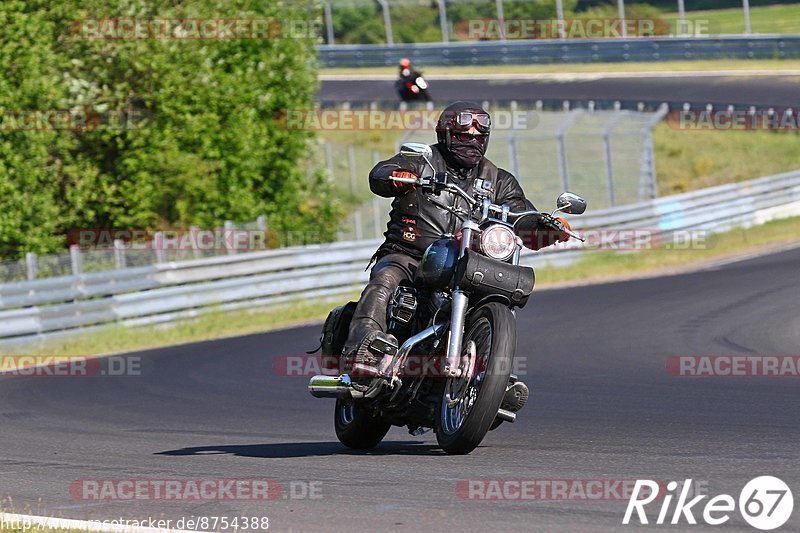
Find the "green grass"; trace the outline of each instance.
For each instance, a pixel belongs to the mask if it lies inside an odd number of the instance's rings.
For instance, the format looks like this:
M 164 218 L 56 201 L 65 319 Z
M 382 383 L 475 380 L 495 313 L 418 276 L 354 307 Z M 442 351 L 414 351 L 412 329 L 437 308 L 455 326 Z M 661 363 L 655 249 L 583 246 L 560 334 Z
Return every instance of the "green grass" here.
M 750 7 L 751 33 L 774 34 L 800 34 L 800 5 L 774 5 L 768 6 Z M 730 9 L 691 11 L 686 11 L 686 19 L 692 21 L 708 21 L 711 34 L 742 34 L 746 30 L 742 7 Z M 674 24 L 678 19 L 678 13 L 666 13 L 664 17 Z
M 656 126 L 653 136 L 657 176 L 660 195 L 667 195 L 784 172 L 800 168 L 800 139 L 797 134 L 776 133 L 765 131 L 692 131 L 675 129 L 664 122 Z
M 323 301 L 307 302 L 250 312 L 213 313 L 172 325 L 132 328 L 116 327 L 90 334 L 81 334 L 59 341 L 42 343 L 23 351 L 27 353 L 86 356 L 106 353 L 148 349 L 167 345 L 262 332 L 304 323 L 321 322 L 332 307 L 358 297 L 357 293 Z M 657 273 L 676 268 L 684 269 L 711 261 L 733 256 L 749 249 L 755 249 L 767 245 L 800 243 L 800 217 L 771 222 L 748 229 L 737 229 L 711 236 L 705 249 L 676 250 L 656 249 L 632 253 L 601 251 L 592 252 L 580 262 L 565 268 L 542 268 L 537 270 L 537 287 L 566 282 L 609 280 L 631 275 Z M 317 338 L 303 339 L 311 350 L 316 346 Z

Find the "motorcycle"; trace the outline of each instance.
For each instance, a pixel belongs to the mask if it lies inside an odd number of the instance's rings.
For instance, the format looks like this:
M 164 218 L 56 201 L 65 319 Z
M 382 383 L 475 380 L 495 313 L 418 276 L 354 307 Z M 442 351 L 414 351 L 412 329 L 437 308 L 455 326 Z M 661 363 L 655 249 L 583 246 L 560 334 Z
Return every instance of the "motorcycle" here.
M 423 101 L 428 102 L 432 100 L 428 91 L 429 86 L 426 80 L 420 75 L 414 76 L 402 77 L 396 81 L 396 88 L 400 97 L 401 101 L 405 102 L 416 101 Z
M 420 143 L 403 144 L 401 154 L 425 160 L 427 167 L 420 178 L 392 177 L 397 181 L 411 182 L 430 194 L 450 193 L 449 198 L 463 197 L 470 209 L 440 203 L 463 222 L 457 235 L 444 235 L 429 246 L 420 261 L 412 284 L 398 286 L 386 311 L 389 330 L 401 344 L 398 350 L 386 352 L 376 374 L 356 381 L 349 374 L 313 376 L 307 387 L 313 397 L 335 398 L 334 425 L 338 440 L 352 449 L 369 449 L 380 443 L 392 425 L 407 426 L 413 436 L 434 429 L 439 446 L 448 454 L 467 454 L 480 444 L 487 433 L 504 422 L 514 422 L 517 414 L 501 407 L 504 395 L 517 378 L 512 372 L 516 346 L 515 309 L 525 306 L 534 288 L 534 269 L 518 264 L 523 240 L 514 233 L 513 222 L 524 216 L 535 216 L 548 226 L 556 227 L 555 213 L 581 214 L 586 210 L 586 200 L 567 191 L 557 199 L 557 209 L 550 214 L 534 211 L 512 212 L 507 205 L 494 205 L 488 198 L 487 186 L 479 182 L 472 197 L 443 172 L 435 172 L 430 162 L 431 147 Z M 323 356 L 336 362 L 345 342 L 355 303 L 351 302 L 332 311 L 323 329 Z M 584 240 L 570 230 L 565 230 L 573 237 Z

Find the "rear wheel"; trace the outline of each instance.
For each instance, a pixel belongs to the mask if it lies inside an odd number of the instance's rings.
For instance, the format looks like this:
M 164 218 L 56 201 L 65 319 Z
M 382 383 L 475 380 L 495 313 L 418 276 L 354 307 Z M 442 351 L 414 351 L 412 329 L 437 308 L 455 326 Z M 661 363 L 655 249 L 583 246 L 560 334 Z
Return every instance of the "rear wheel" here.
M 371 449 L 378 445 L 390 429 L 391 424 L 373 416 L 362 406 L 354 403 L 337 400 L 334 414 L 335 432 L 340 442 L 351 449 Z
M 437 415 L 436 427 L 437 441 L 447 454 L 467 454 L 480 444 L 494 422 L 510 377 L 516 345 L 516 332 L 514 315 L 509 308 L 493 301 L 473 312 L 467 320 L 463 342 L 465 349 L 465 360 L 473 359 L 468 363 L 473 370 L 466 378 L 446 378 Z

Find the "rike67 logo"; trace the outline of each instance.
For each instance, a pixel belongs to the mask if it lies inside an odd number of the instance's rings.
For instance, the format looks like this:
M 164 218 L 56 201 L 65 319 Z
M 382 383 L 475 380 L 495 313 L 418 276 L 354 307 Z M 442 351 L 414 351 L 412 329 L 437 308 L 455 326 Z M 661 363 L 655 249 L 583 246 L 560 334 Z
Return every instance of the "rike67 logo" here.
M 738 500 L 738 509 L 744 520 L 751 526 L 760 530 L 773 530 L 785 524 L 791 516 L 793 509 L 793 495 L 787 484 L 778 478 L 770 476 L 760 476 L 749 481 L 740 492 Z M 701 513 L 702 520 L 709 525 L 721 525 L 729 521 L 737 506 L 737 502 L 732 495 L 722 494 L 711 498 L 702 507 L 698 505 L 708 495 L 699 495 L 689 500 L 692 479 L 687 479 L 681 489 L 669 523 L 673 525 L 679 524 L 683 520 L 689 524 L 698 524 L 694 513 Z M 640 524 L 648 524 L 648 518 L 645 512 L 645 506 L 655 501 L 659 495 L 659 483 L 651 480 L 637 480 L 630 498 L 622 523 L 628 526 L 635 511 Z M 667 492 L 662 501 L 656 524 L 666 524 L 674 496 L 678 494 L 679 483 L 672 481 L 667 484 Z M 642 499 L 640 494 L 646 494 Z

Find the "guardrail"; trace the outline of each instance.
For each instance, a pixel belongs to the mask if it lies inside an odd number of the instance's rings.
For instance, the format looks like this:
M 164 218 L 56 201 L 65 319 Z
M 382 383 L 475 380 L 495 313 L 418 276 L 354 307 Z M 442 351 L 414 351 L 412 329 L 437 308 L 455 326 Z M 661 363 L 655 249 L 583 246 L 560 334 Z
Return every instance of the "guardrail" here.
M 571 40 L 524 40 L 378 45 L 318 45 L 319 61 L 323 67 L 364 67 L 395 66 L 400 57 L 409 57 L 413 61 L 427 67 L 433 66 L 525 64 L 656 61 L 733 58 L 738 59 L 763 59 L 800 57 L 800 35 L 765 36 L 736 36 L 685 38 L 668 37 L 660 38 L 581 39 Z
M 301 299 L 317 299 L 352 293 L 362 287 L 369 276 L 363 269 L 380 241 L 372 240 L 246 253 L 93 273 L 0 284 L 0 342 L 4 347 L 28 344 L 32 341 L 90 331 L 113 324 L 132 326 L 176 321 L 208 312 L 261 307 Z M 719 231 L 742 225 L 758 224 L 774 218 L 800 215 L 800 175 L 798 171 L 720 186 L 606 210 L 592 211 L 574 220 L 576 229 L 602 228 L 659 230 L 666 233 L 696 229 Z M 535 267 L 565 265 L 578 260 L 590 251 L 569 245 L 538 252 L 528 252 L 522 255 L 522 262 Z

